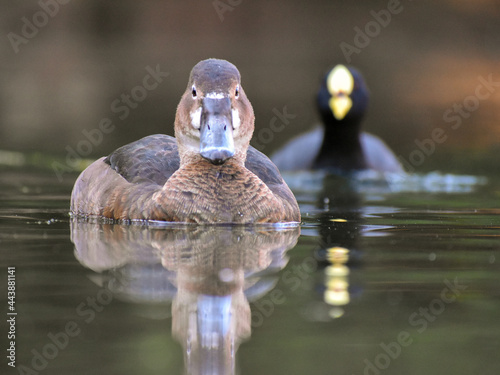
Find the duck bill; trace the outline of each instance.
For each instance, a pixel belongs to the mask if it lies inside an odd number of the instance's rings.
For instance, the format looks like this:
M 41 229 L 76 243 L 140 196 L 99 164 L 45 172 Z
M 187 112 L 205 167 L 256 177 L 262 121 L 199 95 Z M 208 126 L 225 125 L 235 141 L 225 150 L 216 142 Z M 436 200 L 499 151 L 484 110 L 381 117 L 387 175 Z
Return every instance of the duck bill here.
M 330 100 L 329 105 L 332 112 L 335 118 L 340 121 L 344 119 L 347 115 L 352 107 L 352 101 L 350 97 L 346 96 L 333 96 Z
M 233 136 L 233 132 L 231 108 L 231 103 L 229 98 L 225 97 L 223 98 L 204 98 L 200 124 L 200 152 L 201 156 L 216 165 L 222 164 L 228 159 L 234 156 L 235 152 Z

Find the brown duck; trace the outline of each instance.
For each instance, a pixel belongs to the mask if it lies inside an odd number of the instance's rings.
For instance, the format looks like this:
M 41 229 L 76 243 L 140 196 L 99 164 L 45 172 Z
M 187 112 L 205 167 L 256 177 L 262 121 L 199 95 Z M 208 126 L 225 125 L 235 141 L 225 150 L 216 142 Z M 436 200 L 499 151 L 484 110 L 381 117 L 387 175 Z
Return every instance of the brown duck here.
M 249 145 L 254 128 L 254 115 L 252 107 L 241 86 L 239 72 L 234 65 L 224 60 L 210 59 L 200 62 L 192 69 L 187 88 L 178 106 L 175 121 L 175 138 L 165 135 L 152 135 L 119 148 L 107 157 L 100 158 L 83 171 L 75 183 L 71 199 L 71 211 L 74 216 L 101 217 L 119 220 L 156 220 L 176 222 L 213 224 L 218 223 L 244 224 L 253 223 L 300 222 L 300 213 L 296 199 L 282 178 L 276 166 L 264 155 Z

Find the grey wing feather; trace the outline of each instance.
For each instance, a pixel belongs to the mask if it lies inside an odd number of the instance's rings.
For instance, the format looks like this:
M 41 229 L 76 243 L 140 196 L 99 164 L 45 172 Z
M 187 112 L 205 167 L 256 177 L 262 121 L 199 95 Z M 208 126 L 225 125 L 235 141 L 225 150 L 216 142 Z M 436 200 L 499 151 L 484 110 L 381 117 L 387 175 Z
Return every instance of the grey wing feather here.
M 263 181 L 272 192 L 283 201 L 285 206 L 297 217 L 291 220 L 298 221 L 300 217 L 299 210 L 295 197 L 282 177 L 278 169 L 268 157 L 251 146 L 250 146 L 247 152 L 247 157 L 245 167 L 252 172 Z
M 370 133 L 363 132 L 360 137 L 362 147 L 367 165 L 371 169 L 385 172 L 404 173 L 404 170 L 394 154 L 382 139 Z
M 259 151 L 254 148 L 255 147 L 250 146 L 247 152 L 247 156 L 245 164 L 245 167 L 256 175 L 267 185 L 273 184 L 278 185 L 283 183 L 282 177 L 278 169 L 271 161 L 268 157 Z
M 324 135 L 324 128 L 320 126 L 308 132 L 292 139 L 283 147 L 272 155 L 271 154 L 271 159 L 281 171 L 294 171 L 311 169 L 315 159 L 317 156 L 321 147 Z
M 145 137 L 139 140 L 121 147 L 113 152 L 104 160 L 113 169 L 128 181 L 134 183 L 148 180 L 162 186 L 179 167 L 180 161 L 175 138 L 166 135 L 158 134 Z

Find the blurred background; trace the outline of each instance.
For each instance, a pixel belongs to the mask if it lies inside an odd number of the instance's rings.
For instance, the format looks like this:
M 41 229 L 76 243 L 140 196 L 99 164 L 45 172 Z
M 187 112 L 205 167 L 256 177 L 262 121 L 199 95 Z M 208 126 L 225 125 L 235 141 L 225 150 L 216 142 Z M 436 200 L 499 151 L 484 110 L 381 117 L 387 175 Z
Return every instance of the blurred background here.
M 311 128 L 318 120 L 314 100 L 321 76 L 335 63 L 348 63 L 362 70 L 371 92 L 370 110 L 365 120 L 365 129 L 384 138 L 400 157 L 409 161 L 416 171 L 478 171 L 497 168 L 496 155 L 500 150 L 500 68 L 500 3 L 495 0 L 389 1 L 293 0 L 273 1 L 257 0 L 155 1 L 111 0 L 17 0 L 0 4 L 0 139 L 0 150 L 36 152 L 65 158 L 70 149 L 90 159 L 109 154 L 115 148 L 149 134 L 160 133 L 172 134 L 176 106 L 186 86 L 190 70 L 200 60 L 211 57 L 227 59 L 239 68 L 245 90 L 253 105 L 256 115 L 255 147 L 268 154 L 297 134 Z M 282 132 L 267 132 L 271 119 L 284 111 L 290 116 Z M 104 118 L 112 121 L 113 130 L 98 137 L 94 131 Z M 155 70 L 161 72 L 156 81 L 149 80 L 149 89 L 144 88 L 143 80 Z M 442 129 L 439 143 L 425 143 L 437 128 Z M 92 147 L 86 149 L 83 143 L 89 138 L 84 134 L 94 134 Z M 416 141 L 424 142 L 426 150 L 419 148 Z

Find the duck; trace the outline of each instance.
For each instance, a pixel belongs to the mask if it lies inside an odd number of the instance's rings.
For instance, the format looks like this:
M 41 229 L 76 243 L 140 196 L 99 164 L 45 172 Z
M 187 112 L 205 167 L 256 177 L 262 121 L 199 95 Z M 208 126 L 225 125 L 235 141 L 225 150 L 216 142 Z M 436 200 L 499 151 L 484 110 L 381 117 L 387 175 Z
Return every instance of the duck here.
M 94 161 L 77 178 L 71 194 L 71 215 L 81 219 L 102 218 L 123 223 L 138 221 L 160 221 L 180 223 L 211 224 L 247 224 L 300 222 L 300 211 L 295 197 L 283 179 L 278 169 L 267 156 L 249 145 L 254 129 L 254 114 L 252 106 L 243 89 L 239 71 L 231 62 L 218 59 L 207 59 L 196 64 L 190 74 L 187 87 L 181 98 L 176 111 L 174 127 L 175 138 L 164 134 L 150 135 L 119 148 L 107 156 Z
M 362 121 L 367 111 L 369 100 L 369 92 L 364 79 L 360 72 L 353 67 L 339 64 L 329 70 L 322 80 L 316 99 L 317 109 L 321 118 L 322 126 L 318 126 L 306 133 L 293 138 L 280 149 L 271 155 L 271 159 L 281 171 L 316 170 L 325 170 L 333 172 L 345 173 L 369 169 L 381 172 L 404 173 L 403 167 L 391 150 L 381 138 L 361 130 Z

